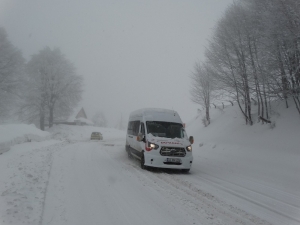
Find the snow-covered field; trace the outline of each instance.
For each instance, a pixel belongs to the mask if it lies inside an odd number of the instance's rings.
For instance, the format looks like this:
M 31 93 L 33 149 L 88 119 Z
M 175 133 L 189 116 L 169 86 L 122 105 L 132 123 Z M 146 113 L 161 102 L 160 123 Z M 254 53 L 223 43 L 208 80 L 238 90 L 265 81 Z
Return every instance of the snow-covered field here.
M 206 128 L 201 124 L 202 115 L 192 121 L 187 128 L 188 135 L 194 135 L 195 141 L 193 147 L 194 163 L 189 174 L 166 170 L 145 171 L 140 168 L 138 160 L 129 160 L 124 149 L 126 132 L 108 128 L 103 128 L 60 125 L 43 132 L 30 125 L 0 125 L 0 147 L 6 150 L 0 156 L 0 224 L 71 224 L 131 224 L 162 224 L 166 225 L 183 224 L 300 224 L 300 118 L 294 108 L 285 109 L 278 105 L 273 117 L 276 126 L 272 129 L 267 125 L 256 124 L 252 127 L 246 126 L 237 106 L 228 106 L 224 109 L 211 109 L 212 124 Z M 92 131 L 101 131 L 104 141 L 89 141 L 90 135 Z

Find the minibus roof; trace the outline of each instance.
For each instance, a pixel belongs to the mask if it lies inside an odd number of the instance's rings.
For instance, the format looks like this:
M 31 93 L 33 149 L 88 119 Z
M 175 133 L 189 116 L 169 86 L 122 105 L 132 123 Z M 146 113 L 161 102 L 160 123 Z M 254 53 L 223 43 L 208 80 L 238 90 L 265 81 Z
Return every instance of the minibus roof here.
M 130 114 L 129 119 L 131 121 L 138 119 L 142 119 L 146 121 L 162 121 L 178 123 L 182 123 L 181 119 L 179 115 L 176 111 L 167 109 L 153 108 L 143 108 L 145 109 L 140 109 L 135 111 Z

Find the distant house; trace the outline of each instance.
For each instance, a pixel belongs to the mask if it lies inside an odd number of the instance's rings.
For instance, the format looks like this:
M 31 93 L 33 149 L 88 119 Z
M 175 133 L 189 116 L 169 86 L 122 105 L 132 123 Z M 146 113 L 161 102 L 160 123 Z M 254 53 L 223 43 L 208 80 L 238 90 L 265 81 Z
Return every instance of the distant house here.
M 92 121 L 88 120 L 87 116 L 83 108 L 83 106 L 76 115 L 75 113 L 73 116 L 72 116 L 66 121 L 58 121 L 54 122 L 54 124 L 58 124 L 75 125 L 81 125 L 79 126 L 86 125 L 94 125 L 94 123 Z
M 75 124 L 78 125 L 82 125 L 80 126 L 85 125 L 90 125 L 91 126 L 95 124 L 91 121 L 87 119 L 81 117 L 76 119 L 75 120 Z
M 92 121 L 88 120 L 88 119 L 84 110 L 83 108 L 83 106 L 77 114 L 74 120 L 75 124 L 78 125 L 94 125 L 94 123 Z
M 87 119 L 86 113 L 85 112 L 83 108 L 83 106 L 80 111 L 78 113 L 75 118 L 77 118 L 75 119 L 83 118 Z

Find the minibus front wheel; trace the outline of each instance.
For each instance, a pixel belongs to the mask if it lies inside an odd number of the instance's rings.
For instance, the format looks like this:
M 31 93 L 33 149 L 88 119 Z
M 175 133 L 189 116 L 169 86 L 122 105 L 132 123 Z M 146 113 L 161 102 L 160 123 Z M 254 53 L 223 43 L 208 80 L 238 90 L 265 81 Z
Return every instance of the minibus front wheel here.
M 143 151 L 141 158 L 141 168 L 143 169 L 147 169 L 147 165 L 146 167 L 145 162 L 144 152 Z
M 129 147 L 127 150 L 129 160 L 130 159 L 134 158 L 133 157 L 131 153 L 131 151 Z

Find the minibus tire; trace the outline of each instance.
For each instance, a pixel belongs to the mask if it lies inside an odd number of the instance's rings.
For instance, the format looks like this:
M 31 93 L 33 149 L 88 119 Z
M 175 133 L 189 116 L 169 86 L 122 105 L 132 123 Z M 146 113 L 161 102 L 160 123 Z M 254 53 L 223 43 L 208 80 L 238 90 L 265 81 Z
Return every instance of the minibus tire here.
M 144 153 L 142 153 L 141 160 L 141 168 L 143 169 L 147 169 L 147 166 L 145 166 L 145 160 Z
M 130 159 L 134 158 L 133 157 L 131 153 L 131 151 L 129 147 L 127 150 L 129 160 Z
M 185 173 L 189 173 L 190 169 L 182 169 L 182 172 Z

